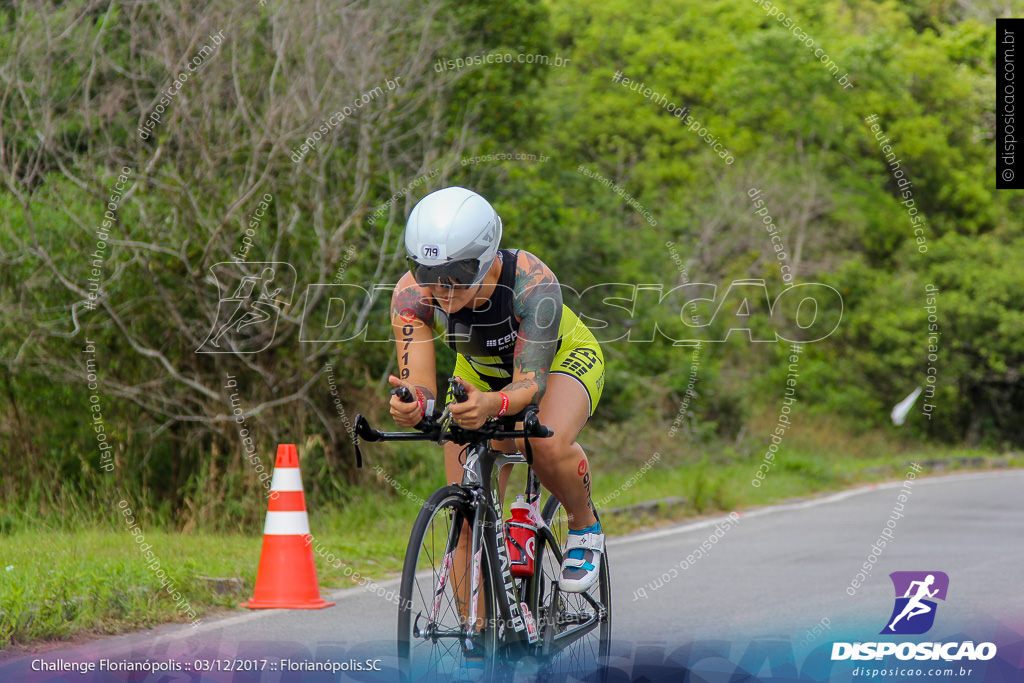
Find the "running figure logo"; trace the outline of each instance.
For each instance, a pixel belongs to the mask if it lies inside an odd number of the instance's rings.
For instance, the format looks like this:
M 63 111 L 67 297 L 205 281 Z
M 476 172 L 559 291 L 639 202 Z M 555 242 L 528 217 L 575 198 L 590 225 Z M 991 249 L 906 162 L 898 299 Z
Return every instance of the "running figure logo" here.
M 281 309 L 289 304 L 296 279 L 295 269 L 289 264 L 281 262 L 255 263 L 242 263 L 222 262 L 210 267 L 221 294 L 218 304 L 217 317 L 207 338 L 197 349 L 196 353 L 256 353 L 269 347 L 274 338 Z M 228 292 L 233 292 L 228 296 L 223 296 Z
M 932 627 L 936 614 L 937 604 L 934 599 L 945 601 L 949 583 L 949 575 L 939 571 L 904 571 L 891 573 L 890 577 L 893 582 L 896 596 L 894 608 L 887 625 L 880 634 L 892 634 L 913 635 L 924 634 Z

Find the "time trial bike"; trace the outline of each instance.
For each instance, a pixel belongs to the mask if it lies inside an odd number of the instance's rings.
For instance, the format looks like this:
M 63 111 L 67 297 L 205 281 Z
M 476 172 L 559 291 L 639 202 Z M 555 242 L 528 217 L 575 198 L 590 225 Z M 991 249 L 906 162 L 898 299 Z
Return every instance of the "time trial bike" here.
M 540 513 L 541 488 L 532 467 L 531 438 L 548 438 L 553 432 L 539 422 L 536 406 L 531 406 L 518 415 L 491 419 L 478 429 L 465 429 L 452 423 L 448 409 L 439 417 L 425 417 L 412 432 L 380 432 L 361 415 L 355 417 L 355 438 L 366 441 L 450 441 L 462 445 L 463 477 L 461 483 L 438 488 L 424 503 L 413 526 L 402 574 L 398 620 L 398 657 L 403 681 L 457 681 L 471 660 L 483 669 L 484 681 L 504 680 L 519 670 L 535 674 L 538 680 L 603 679 L 610 648 L 611 600 L 607 552 L 602 553 L 599 580 L 586 592 L 572 593 L 559 590 L 559 575 L 568 528 L 566 511 L 556 497 L 549 495 Z M 498 479 L 502 467 L 524 463 L 528 466 L 524 499 L 531 508 L 536 535 L 516 547 L 518 559 L 526 559 L 533 541 L 533 573 L 513 568 Z M 490 440 L 522 439 L 523 452 L 507 453 L 491 448 Z M 463 386 L 451 381 L 455 400 L 465 400 Z M 413 400 L 400 388 L 395 390 L 402 400 Z

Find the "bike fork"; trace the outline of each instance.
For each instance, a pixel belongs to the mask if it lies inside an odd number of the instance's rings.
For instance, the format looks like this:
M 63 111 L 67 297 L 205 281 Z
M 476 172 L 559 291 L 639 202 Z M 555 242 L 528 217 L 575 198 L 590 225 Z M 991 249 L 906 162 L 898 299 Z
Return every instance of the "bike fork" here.
M 481 585 L 482 545 L 481 528 L 479 524 L 474 523 L 471 538 L 471 553 L 472 561 L 470 579 L 470 603 L 468 609 L 468 617 L 465 629 L 464 645 L 467 651 L 473 650 L 472 635 L 477 632 L 477 622 L 479 614 L 478 603 Z M 487 618 L 493 618 L 494 615 L 487 615 Z
M 448 581 L 451 570 L 455 548 L 453 547 L 447 551 L 443 561 L 442 568 L 434 593 L 433 605 L 429 623 L 434 624 L 438 622 L 442 597 Z
M 479 526 L 474 524 L 472 532 L 472 563 L 470 579 L 470 591 L 467 620 L 465 625 L 463 641 L 468 651 L 474 647 L 471 638 L 476 631 L 476 623 L 479 615 L 478 602 L 481 587 L 482 543 Z M 446 552 L 434 591 L 434 596 L 429 623 L 435 624 L 439 621 L 442 601 L 445 590 L 448 585 L 454 562 L 454 556 L 457 549 L 460 530 L 453 528 Z M 457 587 L 453 585 L 453 590 L 457 592 Z
M 438 577 L 434 592 L 434 598 L 429 623 L 434 624 L 438 622 L 442 598 L 450 576 L 453 564 L 453 558 L 456 551 L 461 533 L 461 527 L 460 520 L 455 515 L 449 535 L 446 552 L 443 561 L 441 571 Z

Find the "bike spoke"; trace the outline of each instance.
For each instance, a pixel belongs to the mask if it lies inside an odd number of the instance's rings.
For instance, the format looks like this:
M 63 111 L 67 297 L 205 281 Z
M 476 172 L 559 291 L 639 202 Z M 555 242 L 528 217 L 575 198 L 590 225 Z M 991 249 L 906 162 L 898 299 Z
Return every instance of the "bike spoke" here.
M 608 657 L 610 638 L 610 613 L 604 597 L 610 595 L 607 588 L 607 564 L 602 557 L 602 573 L 595 585 L 585 593 L 571 593 L 558 590 L 557 599 L 554 595 L 556 582 L 560 579 L 561 550 L 568 534 L 567 520 L 563 508 L 555 501 L 544 510 L 552 535 L 542 534 L 541 555 L 538 559 L 539 585 L 538 607 L 542 637 L 540 648 L 543 659 L 539 675 L 540 679 L 563 680 L 567 678 L 594 680 L 593 675 L 597 671 L 597 680 L 602 680 L 605 673 L 601 667 Z
M 467 660 L 464 645 L 466 641 L 470 593 L 470 563 L 461 561 L 462 552 L 455 551 L 461 536 L 465 543 L 466 530 L 463 526 L 466 515 L 463 498 L 457 495 L 437 496 L 449 489 L 441 489 L 424 507 L 414 527 L 403 576 L 401 593 L 403 604 L 399 611 L 399 651 L 403 680 L 448 682 L 456 676 Z M 472 636 L 473 649 L 485 652 L 496 650 L 486 631 Z M 489 583 L 485 580 L 480 589 L 487 602 L 486 611 L 479 616 L 492 618 L 496 611 Z

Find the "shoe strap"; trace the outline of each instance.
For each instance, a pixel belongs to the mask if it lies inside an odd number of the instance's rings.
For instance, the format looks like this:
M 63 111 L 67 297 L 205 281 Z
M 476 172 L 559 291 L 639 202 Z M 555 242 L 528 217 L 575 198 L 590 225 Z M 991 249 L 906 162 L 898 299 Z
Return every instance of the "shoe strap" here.
M 563 559 L 562 568 L 570 570 L 579 569 L 586 569 L 585 565 L 590 564 L 596 568 L 597 566 L 592 562 L 588 562 L 587 558 L 580 558 L 578 559 L 567 556 Z
M 603 533 L 598 533 L 590 532 L 583 534 L 568 534 L 565 549 L 565 555 L 568 556 L 569 551 L 578 548 L 580 549 L 591 550 L 598 553 L 604 552 L 604 542 L 605 538 Z

